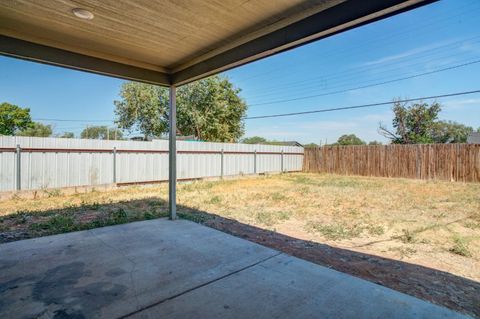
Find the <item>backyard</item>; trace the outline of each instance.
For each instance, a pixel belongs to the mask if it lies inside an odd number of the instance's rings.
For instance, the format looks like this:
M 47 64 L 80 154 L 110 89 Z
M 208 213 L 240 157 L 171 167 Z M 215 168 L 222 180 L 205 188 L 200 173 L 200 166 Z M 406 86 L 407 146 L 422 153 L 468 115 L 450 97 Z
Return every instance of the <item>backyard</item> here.
M 480 184 L 315 174 L 294 173 L 289 174 L 246 177 L 221 181 L 202 181 L 180 184 L 178 188 L 178 212 L 179 216 L 279 250 L 316 263 L 336 269 L 471 315 L 480 316 Z M 17 197 L 0 202 L 0 242 L 4 242 L 141 220 L 167 216 L 167 184 L 132 186 L 103 192 L 97 191 L 68 195 L 58 191 L 40 191 L 37 198 L 28 199 Z

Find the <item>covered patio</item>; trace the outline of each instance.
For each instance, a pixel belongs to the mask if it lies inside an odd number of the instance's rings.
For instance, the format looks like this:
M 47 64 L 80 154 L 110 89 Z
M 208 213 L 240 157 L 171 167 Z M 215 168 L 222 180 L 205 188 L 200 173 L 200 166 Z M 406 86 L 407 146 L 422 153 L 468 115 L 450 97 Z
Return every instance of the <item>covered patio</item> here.
M 3 318 L 466 318 L 458 313 L 346 274 L 311 263 L 189 221 L 160 219 L 21 241 L 0 245 L 0 313 Z
M 188 221 L 176 220 L 176 87 L 355 27 L 433 2 L 429 0 L 321 1 L 287 0 L 283 1 L 185 1 L 176 3 L 168 1 L 28 1 L 6 1 L 0 4 L 0 54 L 38 62 L 169 87 L 170 91 L 169 178 L 169 220 L 162 219 L 9 243 L 0 246 L 0 316 L 7 318 L 122 318 L 126 317 L 149 318 L 273 318 L 462 318 L 460 314 L 360 279 L 283 254 L 279 252 Z

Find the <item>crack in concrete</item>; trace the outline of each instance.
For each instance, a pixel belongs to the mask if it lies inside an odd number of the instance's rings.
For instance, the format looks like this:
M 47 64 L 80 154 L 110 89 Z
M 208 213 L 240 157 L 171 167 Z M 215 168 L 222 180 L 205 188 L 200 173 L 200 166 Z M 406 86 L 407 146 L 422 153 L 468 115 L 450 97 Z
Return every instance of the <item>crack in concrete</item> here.
M 138 294 L 133 276 L 133 272 L 135 271 L 137 265 L 135 261 L 129 257 L 121 250 L 114 246 L 109 244 L 96 234 L 94 230 L 86 230 L 90 233 L 99 241 L 105 246 L 109 248 L 118 253 L 132 264 L 132 268 L 129 272 L 129 276 L 131 283 L 134 296 L 136 304 L 136 309 L 139 309 L 140 305 L 140 303 L 138 298 Z
M 141 309 L 136 310 L 123 316 L 119 317 L 119 319 L 124 319 L 148 309 L 152 308 L 163 303 L 174 299 L 186 294 L 195 290 L 209 285 L 218 281 L 226 278 L 236 274 L 253 267 L 269 260 L 273 258 L 283 254 L 282 252 L 278 252 L 278 253 L 246 266 L 227 274 L 211 280 L 202 284 L 196 286 L 188 289 L 184 291 L 163 299 L 159 301 L 145 307 Z

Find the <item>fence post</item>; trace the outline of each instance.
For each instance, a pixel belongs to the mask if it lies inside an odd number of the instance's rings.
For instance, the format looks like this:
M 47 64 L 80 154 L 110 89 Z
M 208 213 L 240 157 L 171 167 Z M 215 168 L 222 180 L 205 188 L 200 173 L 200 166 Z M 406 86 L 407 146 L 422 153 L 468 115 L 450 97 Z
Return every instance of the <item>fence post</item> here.
M 421 173 L 420 166 L 420 151 L 418 146 L 414 146 L 416 147 L 416 178 L 419 179 L 420 179 L 421 176 L 420 171 Z
M 17 144 L 16 151 L 16 188 L 17 190 L 21 190 L 21 151 L 20 144 Z
M 258 151 L 254 150 L 254 174 L 258 173 L 257 172 L 257 152 Z
M 224 175 L 224 150 L 222 147 L 221 152 L 221 179 L 223 179 Z
M 281 155 L 281 171 L 283 174 L 284 170 L 284 151 L 282 148 Z
M 117 171 L 116 168 L 117 165 L 116 164 L 117 150 L 115 146 L 113 149 L 113 183 L 115 184 L 117 182 L 116 171 Z

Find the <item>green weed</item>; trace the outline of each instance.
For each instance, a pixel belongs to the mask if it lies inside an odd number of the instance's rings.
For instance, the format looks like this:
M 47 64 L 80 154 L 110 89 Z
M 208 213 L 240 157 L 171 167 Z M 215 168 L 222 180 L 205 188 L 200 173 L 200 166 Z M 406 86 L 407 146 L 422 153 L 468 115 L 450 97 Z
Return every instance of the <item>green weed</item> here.
M 363 231 L 363 227 L 359 225 L 349 226 L 344 225 L 340 224 L 324 224 L 317 222 L 308 222 L 305 227 L 307 231 L 314 232 L 319 232 L 327 239 L 335 241 L 337 240 L 354 238 L 359 236 Z
M 450 249 L 449 251 L 455 254 L 460 255 L 466 257 L 471 257 L 472 255 L 470 251 L 469 250 L 468 243 L 465 238 L 463 238 L 459 236 L 456 236 L 453 238 L 454 244 Z

